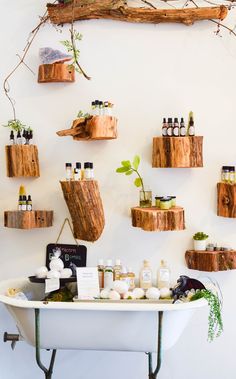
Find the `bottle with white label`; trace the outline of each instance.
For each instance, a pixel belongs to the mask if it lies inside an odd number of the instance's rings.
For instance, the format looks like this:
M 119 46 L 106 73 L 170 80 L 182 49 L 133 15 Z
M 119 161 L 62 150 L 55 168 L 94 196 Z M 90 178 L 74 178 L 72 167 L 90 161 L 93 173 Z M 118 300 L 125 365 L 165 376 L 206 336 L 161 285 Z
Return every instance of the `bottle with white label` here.
M 129 288 L 129 280 L 127 271 L 126 267 L 122 267 L 120 275 L 120 279 L 118 280 L 126 282 Z
M 97 269 L 98 267 L 98 269 L 99 285 L 100 289 L 104 288 L 104 268 L 105 270 L 103 259 L 99 259 Z
M 186 135 L 186 129 L 184 121 L 184 118 L 181 118 L 180 127 L 180 135 L 181 137 L 185 137 Z
M 27 211 L 32 211 L 32 202 L 31 195 L 28 195 L 27 201 L 26 205 Z
M 170 288 L 170 270 L 165 261 L 163 260 L 161 260 L 161 264 L 158 270 L 157 275 L 157 286 L 158 288 L 162 288 L 167 287 L 165 288 Z
M 120 276 L 122 268 L 121 264 L 121 260 L 120 259 L 116 259 L 115 264 L 114 268 L 113 266 L 114 280 L 120 280 Z
M 104 288 L 106 288 L 111 289 L 113 285 L 113 273 L 112 260 L 108 259 L 110 260 L 107 260 L 107 263 L 104 270 Z
M 189 126 L 189 136 L 194 136 L 195 134 L 195 129 L 193 117 L 190 117 Z
M 67 163 L 65 164 L 66 172 L 66 181 L 68 181 L 72 180 L 73 176 L 72 168 L 72 164 L 71 163 Z
M 173 136 L 178 137 L 180 133 L 179 122 L 178 123 L 178 118 L 174 118 L 173 134 Z
M 10 134 L 10 145 L 14 145 L 15 143 L 14 131 L 12 130 Z
M 172 118 L 168 118 L 168 123 L 167 132 L 167 136 L 169 137 L 173 136 L 173 127 Z
M 143 266 L 140 272 L 140 287 L 144 289 L 148 289 L 148 288 L 152 287 L 152 271 L 150 267 L 150 264 L 148 260 L 144 260 L 143 262 Z
M 167 127 L 168 125 L 166 121 L 166 118 L 163 118 L 162 131 L 162 136 L 165 137 L 167 136 Z
M 89 180 L 91 179 L 91 173 L 90 162 L 85 162 L 84 165 L 84 179 Z

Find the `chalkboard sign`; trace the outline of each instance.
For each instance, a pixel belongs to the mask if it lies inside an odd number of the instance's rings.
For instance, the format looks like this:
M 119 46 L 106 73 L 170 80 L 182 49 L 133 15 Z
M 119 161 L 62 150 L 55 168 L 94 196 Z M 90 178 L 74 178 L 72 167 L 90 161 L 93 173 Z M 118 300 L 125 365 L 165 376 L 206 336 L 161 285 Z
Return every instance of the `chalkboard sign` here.
M 86 265 L 87 250 L 86 246 L 82 245 L 78 245 L 58 244 L 49 244 L 47 245 L 46 256 L 46 265 L 49 270 L 49 264 L 51 259 L 54 255 L 54 252 L 60 249 L 60 254 L 61 252 L 60 258 L 64 263 L 64 267 L 67 268 L 71 268 L 74 276 L 75 274 L 76 276 L 76 267 L 85 267 Z

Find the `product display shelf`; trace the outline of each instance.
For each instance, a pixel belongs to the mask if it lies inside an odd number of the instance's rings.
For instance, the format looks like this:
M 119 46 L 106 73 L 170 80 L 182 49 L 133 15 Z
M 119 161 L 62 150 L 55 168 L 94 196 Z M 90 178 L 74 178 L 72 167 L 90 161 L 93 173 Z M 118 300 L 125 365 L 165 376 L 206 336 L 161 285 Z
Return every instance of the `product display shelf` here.
M 148 208 L 137 207 L 131 208 L 132 226 L 134 227 L 138 227 L 146 231 L 179 231 L 185 229 L 185 225 L 184 210 L 182 207 L 177 206 L 167 210 L 162 210 L 156 207 L 152 207 Z
M 80 180 L 78 181 L 61 181 L 60 183 L 72 220 L 75 238 L 92 242 L 97 240 L 101 235 L 105 225 L 105 220 L 103 206 L 97 181 L 93 180 Z
M 5 211 L 4 214 L 4 226 L 10 228 L 25 229 L 42 228 L 51 227 L 53 224 L 53 211 L 51 210 L 34 210 L 32 211 Z
M 8 177 L 39 177 L 40 175 L 39 161 L 38 154 L 38 150 L 36 145 L 5 145 L 6 159 L 6 171 Z
M 223 217 L 232 218 L 236 218 L 236 184 L 231 184 L 225 183 L 221 182 L 223 183 L 217 183 L 217 215 Z
M 69 129 L 59 131 L 56 133 L 60 136 L 72 136 L 74 140 L 80 141 L 103 140 L 117 139 L 117 118 L 107 115 L 102 115 L 100 116 L 93 116 L 86 118 L 81 117 L 73 121 L 72 127 Z
M 72 3 L 70 2 L 66 4 L 47 4 L 48 14 L 51 22 L 57 24 L 70 23 L 73 17 L 74 20 L 88 20 L 101 18 L 102 19 L 110 19 L 119 21 L 123 21 L 141 23 L 145 23 L 176 22 L 191 25 L 196 21 L 214 19 L 222 20 L 226 17 L 228 12 L 227 7 L 223 6 L 205 7 L 192 7 L 184 9 L 153 9 L 142 7 L 131 7 L 127 5 L 127 0 L 121 0 L 117 1 L 111 0 L 93 0 L 93 2 L 86 0 L 75 1 L 74 7 L 72 7 Z
M 202 271 L 213 272 L 229 270 L 236 269 L 236 250 L 221 251 L 191 250 L 187 250 L 185 254 L 185 258 L 187 266 L 190 269 Z
M 152 163 L 152 167 L 157 168 L 192 168 L 203 167 L 203 136 L 193 136 L 191 137 L 154 137 L 153 140 Z
M 43 64 L 39 66 L 38 73 L 38 83 L 47 83 L 62 82 L 66 82 L 70 83 L 75 81 L 75 70 L 73 66 L 70 66 L 64 63 L 55 63 L 51 64 Z

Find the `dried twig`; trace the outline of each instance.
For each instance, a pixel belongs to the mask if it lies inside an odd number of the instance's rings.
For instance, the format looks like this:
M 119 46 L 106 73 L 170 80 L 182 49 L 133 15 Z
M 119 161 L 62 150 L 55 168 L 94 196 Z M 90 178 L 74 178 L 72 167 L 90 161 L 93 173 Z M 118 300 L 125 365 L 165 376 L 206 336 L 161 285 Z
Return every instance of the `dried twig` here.
M 218 21 L 211 19 L 208 20 L 214 23 L 218 26 L 218 30 L 214 33 L 219 34 L 220 30 L 220 27 L 222 27 L 226 29 L 231 33 L 229 34 L 233 34 L 236 38 L 236 33 L 233 29 Z

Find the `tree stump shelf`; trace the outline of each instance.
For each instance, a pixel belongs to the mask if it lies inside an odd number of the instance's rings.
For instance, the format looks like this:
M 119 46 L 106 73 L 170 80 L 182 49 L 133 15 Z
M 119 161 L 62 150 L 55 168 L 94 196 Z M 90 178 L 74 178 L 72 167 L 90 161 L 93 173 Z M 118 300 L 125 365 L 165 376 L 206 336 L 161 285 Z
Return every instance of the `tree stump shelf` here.
M 190 269 L 201 271 L 211 272 L 224 271 L 229 270 L 236 269 L 236 250 L 222 251 L 202 251 L 188 250 L 185 254 L 185 258 L 187 266 Z
M 217 183 L 217 215 L 223 217 L 232 218 L 236 218 L 236 184 L 221 183 Z
M 132 226 L 134 227 L 138 227 L 146 231 L 177 231 L 184 230 L 185 226 L 184 209 L 180 207 L 174 207 L 168 210 L 162 210 L 156 207 L 144 208 L 139 207 L 131 208 Z
M 97 181 L 93 180 L 82 180 L 78 181 L 62 181 L 60 182 L 64 197 L 72 219 L 75 238 L 93 242 L 97 240 L 101 235 L 105 225 L 105 220 L 103 206 Z
M 88 118 L 81 118 L 74 120 L 71 128 L 69 129 L 58 131 L 56 135 L 63 136 L 72 136 L 74 140 L 80 141 L 101 140 L 108 140 L 117 138 L 117 118 L 111 116 L 106 115 L 102 116 L 92 116 Z
M 42 228 L 51 227 L 53 224 L 53 211 L 49 210 L 37 210 L 33 211 L 5 211 L 4 214 L 4 226 L 10 228 L 23 229 L 27 229 Z
M 153 140 L 152 163 L 152 167 L 157 168 L 192 168 L 203 167 L 203 153 L 202 149 L 203 141 L 203 136 L 194 136 L 192 137 L 154 137 Z
M 39 66 L 38 75 L 38 83 L 45 83 L 64 82 L 74 82 L 75 80 L 75 71 L 73 66 L 68 65 L 64 63 L 54 63 L 52 64 L 43 64 Z
M 146 7 L 129 7 L 126 0 L 95 0 L 91 1 L 85 0 L 74 0 L 74 9 L 73 6 L 72 1 L 67 4 L 47 4 L 48 14 L 51 22 L 57 24 L 70 23 L 72 19 L 77 20 L 104 19 L 110 19 L 114 20 L 141 23 L 168 23 L 166 22 L 182 23 L 187 25 L 191 25 L 196 21 L 214 19 L 222 20 L 226 17 L 228 12 L 227 7 L 223 6 L 187 8 L 183 9 L 154 9 Z
M 36 145 L 5 145 L 6 161 L 6 171 L 8 177 L 40 177 L 39 161 L 38 154 L 38 150 Z

